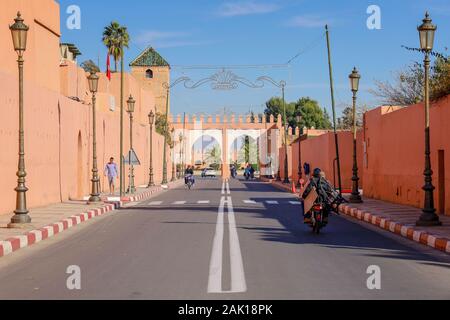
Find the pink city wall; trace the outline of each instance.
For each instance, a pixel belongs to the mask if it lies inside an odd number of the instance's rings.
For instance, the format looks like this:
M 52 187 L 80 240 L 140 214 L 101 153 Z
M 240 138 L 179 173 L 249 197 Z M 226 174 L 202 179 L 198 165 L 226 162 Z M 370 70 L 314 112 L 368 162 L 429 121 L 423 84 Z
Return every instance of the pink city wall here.
M 424 107 L 422 103 L 404 108 L 382 107 L 369 111 L 365 115 L 365 121 L 364 140 L 367 146 L 366 163 L 364 169 L 364 192 L 366 196 L 387 201 L 421 207 L 424 201 L 424 192 L 421 188 L 424 184 L 425 144 L 424 132 L 425 122 Z M 450 215 L 450 128 L 448 124 L 450 119 L 450 95 L 431 105 L 430 114 L 431 160 L 433 172 L 433 185 L 437 188 L 434 192 L 435 207 L 440 214 Z
M 17 184 L 18 136 L 18 86 L 16 54 L 13 50 L 10 32 L 8 26 L 20 8 L 26 23 L 30 25 L 28 46 L 24 56 L 25 60 L 24 106 L 26 178 L 28 207 L 31 208 L 71 199 L 79 199 L 90 193 L 92 161 L 92 110 L 85 72 L 70 61 L 60 66 L 59 36 L 54 35 L 53 30 L 59 33 L 59 6 L 52 0 L 3 1 L 0 16 L 0 37 L 5 45 L 0 48 L 0 103 L 3 112 L 0 121 L 0 144 L 2 152 L 0 163 L 0 195 L 0 214 L 11 214 L 15 207 L 15 188 Z M 119 74 L 114 74 L 109 86 L 104 74 L 100 74 L 99 91 L 97 95 L 97 154 L 102 190 L 108 188 L 103 172 L 104 165 L 112 155 L 119 163 L 119 98 Z M 149 175 L 149 133 L 148 114 L 155 106 L 155 100 L 151 92 L 143 89 L 137 80 L 126 73 L 124 95 L 125 102 L 131 93 L 136 101 L 133 136 L 134 148 L 142 164 L 135 168 L 136 185 L 148 184 Z M 163 138 L 153 130 L 153 164 L 156 184 L 162 181 L 162 154 Z M 124 112 L 124 149 L 126 153 L 129 149 L 129 116 Z M 115 97 L 115 111 L 110 111 L 110 95 Z M 171 162 L 168 156 L 169 179 L 171 177 Z M 126 167 L 126 186 L 128 183 L 128 167 Z M 79 97 L 80 102 L 67 97 Z M 48 27 L 41 30 L 41 23 Z
M 306 162 L 310 164 L 311 171 L 318 167 L 324 171 L 327 178 L 330 182 L 334 183 L 333 170 L 333 162 L 336 157 L 334 132 L 323 132 L 316 135 L 310 136 L 305 140 L 301 142 L 301 157 L 303 177 L 306 181 L 303 168 L 303 164 Z M 353 133 L 349 131 L 340 131 L 338 134 L 342 184 L 343 189 L 351 189 L 352 185 L 353 151 Z M 299 177 L 298 173 L 299 161 L 299 157 L 298 140 L 288 146 L 288 158 L 289 176 L 292 181 L 297 182 Z M 358 132 L 357 137 L 357 157 L 360 181 L 359 182 L 360 188 L 362 188 L 363 182 L 362 168 L 363 160 L 362 132 Z M 280 150 L 280 160 L 281 176 L 284 177 L 284 157 L 285 159 L 284 146 Z M 337 170 L 335 174 L 336 188 L 338 185 Z

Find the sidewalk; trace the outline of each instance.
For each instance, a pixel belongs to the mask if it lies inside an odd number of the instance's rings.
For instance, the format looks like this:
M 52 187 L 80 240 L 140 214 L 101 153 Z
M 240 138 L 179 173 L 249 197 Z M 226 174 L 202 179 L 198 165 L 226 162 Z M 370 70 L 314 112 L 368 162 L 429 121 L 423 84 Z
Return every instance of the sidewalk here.
M 397 204 L 366 198 L 363 197 L 363 204 L 344 204 L 340 206 L 340 212 L 344 214 L 379 227 L 391 232 L 397 234 L 414 241 L 426 245 L 444 252 L 450 253 L 450 216 L 439 215 L 442 226 L 430 227 L 422 227 L 416 226 L 416 222 L 422 213 L 421 209 L 409 206 Z
M 115 210 L 121 207 L 126 203 L 140 201 L 148 198 L 155 194 L 165 190 L 160 186 L 156 186 L 151 188 L 139 188 L 134 195 L 128 195 L 121 198 L 117 197 L 110 198 L 106 195 L 102 195 L 103 203 L 92 205 L 87 204 L 86 201 L 71 201 L 49 205 L 44 207 L 31 209 L 29 214 L 32 219 L 31 224 L 25 226 L 21 229 L 10 229 L 6 227 L 10 221 L 12 214 L 8 215 L 0 215 L 0 257 L 10 254 L 20 249 L 34 244 L 96 217 Z M 179 180 L 168 184 L 169 188 L 177 187 L 185 181 Z
M 363 203 L 359 204 L 344 204 L 339 207 L 341 213 L 351 217 L 371 224 L 414 241 L 444 252 L 450 253 L 450 216 L 439 215 L 442 226 L 434 227 L 420 227 L 416 226 L 416 222 L 422 212 L 421 209 L 409 206 L 391 203 L 363 197 Z M 271 183 L 274 187 L 284 191 L 292 193 L 292 185 L 283 184 L 282 182 L 261 177 L 260 181 Z M 299 190 L 297 187 L 294 195 L 299 196 Z

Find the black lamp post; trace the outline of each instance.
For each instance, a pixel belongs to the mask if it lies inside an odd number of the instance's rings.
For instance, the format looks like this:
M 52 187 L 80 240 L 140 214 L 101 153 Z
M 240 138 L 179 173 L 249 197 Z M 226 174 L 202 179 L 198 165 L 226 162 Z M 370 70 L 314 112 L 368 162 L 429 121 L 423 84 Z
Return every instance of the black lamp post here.
M 172 175 L 171 182 L 177 181 L 176 180 L 176 176 L 175 159 L 175 138 L 174 133 L 175 129 L 173 127 L 171 130 L 171 143 L 170 148 L 171 148 L 172 166 Z
M 283 112 L 284 124 L 284 145 L 285 149 L 284 170 L 284 178 L 283 183 L 288 184 L 290 183 L 288 169 L 288 154 L 287 147 L 288 149 L 287 141 L 288 129 L 288 125 L 286 113 L 285 92 L 285 85 L 286 85 L 283 81 L 281 85 L 282 91 Z
M 179 137 L 179 149 L 180 147 L 179 156 L 179 173 L 178 178 L 181 179 L 182 177 L 183 168 L 182 161 L 182 148 L 183 136 L 180 132 Z
M 353 94 L 353 171 L 352 182 L 353 180 L 352 188 L 352 192 L 349 201 L 352 203 L 361 203 L 362 199 L 359 192 L 359 182 L 357 160 L 357 132 L 356 109 L 356 99 L 357 92 L 359 88 L 360 75 L 355 67 L 349 77 L 351 85 L 351 89 Z
M 301 151 L 301 139 L 302 135 L 301 128 L 301 122 L 302 118 L 300 115 L 296 116 L 297 124 L 297 125 L 299 129 L 298 148 L 298 178 L 297 187 L 301 187 L 302 174 L 302 170 Z
M 133 115 L 135 108 L 135 102 L 136 102 L 133 98 L 131 94 L 129 98 L 127 101 L 127 111 L 129 115 L 130 119 L 130 142 L 129 163 L 129 171 L 130 169 L 129 176 L 129 185 L 128 192 L 133 195 L 136 191 L 136 190 L 134 182 L 134 166 L 132 162 L 131 157 L 133 153 Z
M 148 114 L 150 129 L 150 134 L 149 139 L 150 147 L 149 145 L 150 150 L 149 159 L 149 181 L 148 186 L 149 188 L 153 186 L 155 186 L 153 174 L 153 160 L 152 162 L 153 156 L 152 152 L 153 144 L 153 127 L 155 116 L 156 115 L 152 112 L 154 111 L 150 111 L 149 116 Z
M 423 212 L 416 224 L 419 226 L 436 226 L 441 225 L 441 223 L 435 209 L 434 204 L 433 192 L 435 188 L 432 183 L 432 178 L 433 172 L 431 167 L 430 150 L 430 118 L 429 111 L 430 107 L 429 96 L 429 79 L 430 59 L 429 55 L 433 48 L 434 38 L 437 27 L 433 25 L 428 13 L 427 11 L 423 20 L 423 24 L 418 27 L 420 39 L 420 45 L 422 50 L 425 54 L 424 64 L 425 68 L 425 82 L 424 86 L 425 96 L 425 168 L 424 172 L 425 182 L 423 189 L 425 192 L 425 196 Z
M 15 214 L 11 219 L 11 223 L 7 226 L 11 228 L 18 227 L 24 224 L 32 222 L 30 218 L 26 203 L 26 193 L 28 189 L 25 184 L 26 170 L 25 171 L 24 146 L 24 113 L 23 90 L 23 69 L 24 63 L 23 54 L 26 49 L 28 26 L 24 24 L 19 11 L 14 24 L 10 26 L 14 48 L 18 55 L 19 83 L 19 151 L 18 170 L 16 174 L 18 178 L 18 183 L 15 189 L 16 193 L 16 205 Z
M 88 199 L 89 203 L 94 203 L 101 202 L 99 187 L 100 180 L 98 174 L 97 159 L 96 136 L 96 93 L 98 90 L 98 86 L 99 78 L 97 74 L 92 70 L 88 77 L 88 81 L 89 89 L 92 94 L 92 104 L 93 126 L 93 158 L 91 186 L 91 192 L 89 200 Z

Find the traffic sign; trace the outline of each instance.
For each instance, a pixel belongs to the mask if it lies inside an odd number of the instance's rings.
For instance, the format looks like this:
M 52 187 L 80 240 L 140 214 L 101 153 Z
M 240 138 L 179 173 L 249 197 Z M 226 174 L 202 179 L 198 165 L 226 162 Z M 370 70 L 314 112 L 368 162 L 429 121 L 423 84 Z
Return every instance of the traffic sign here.
M 141 164 L 137 156 L 137 155 L 133 149 L 131 149 L 126 157 L 124 157 L 124 164 L 130 165 L 137 166 Z

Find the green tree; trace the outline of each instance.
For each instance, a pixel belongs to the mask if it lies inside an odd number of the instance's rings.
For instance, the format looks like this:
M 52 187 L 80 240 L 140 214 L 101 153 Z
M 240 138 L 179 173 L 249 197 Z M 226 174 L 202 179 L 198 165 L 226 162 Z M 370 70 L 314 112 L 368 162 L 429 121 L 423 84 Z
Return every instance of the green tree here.
M 284 126 L 284 115 L 283 102 L 282 98 L 278 97 L 272 97 L 271 99 L 266 102 L 266 108 L 264 112 L 266 116 L 267 121 L 269 121 L 270 115 L 273 115 L 276 120 L 279 114 L 280 116 L 281 114 L 283 124 Z M 294 126 L 296 125 L 295 120 L 295 104 L 286 102 L 286 117 L 290 126 Z
M 244 164 L 251 163 L 254 167 L 258 165 L 257 161 L 258 157 L 258 147 L 256 142 L 248 136 L 244 136 L 243 138 L 242 136 L 242 147 L 239 151 L 238 156 L 238 162 L 242 164 Z
M 209 166 L 210 165 L 214 170 L 218 170 L 220 166 L 221 160 L 221 150 L 219 145 L 215 144 L 212 148 L 208 149 L 205 154 L 206 155 L 205 159 Z
M 332 128 L 328 113 L 323 111 L 316 100 L 314 100 L 308 97 L 304 97 L 295 102 L 295 116 L 300 114 L 302 118 L 301 123 L 301 127 L 305 127 L 309 128 L 313 127 L 317 129 L 328 129 Z
M 84 69 L 85 72 L 92 72 L 97 73 L 95 72 L 100 72 L 100 70 L 98 66 L 91 60 L 87 60 L 87 61 L 82 62 L 80 66 Z
M 121 26 L 118 22 L 114 21 L 110 23 L 110 25 L 105 27 L 103 34 L 102 41 L 108 49 L 108 53 L 113 56 L 115 64 L 115 72 L 117 72 L 118 66 L 118 62 L 122 55 L 123 48 L 128 48 L 129 46 L 130 37 L 127 30 L 127 27 Z
M 407 67 L 403 70 L 394 72 L 394 82 L 384 81 L 375 81 L 376 88 L 368 91 L 373 95 L 381 99 L 382 104 L 405 106 L 415 104 L 424 100 L 424 67 L 421 63 L 415 62 Z M 430 99 L 435 101 L 450 93 L 450 59 L 441 54 L 433 53 L 437 57 L 430 71 Z
M 339 119 L 338 117 L 338 122 L 337 129 L 344 130 L 349 130 L 353 128 L 353 108 L 351 107 L 347 107 L 342 111 L 342 115 Z M 362 118 L 363 118 L 363 114 L 361 110 L 357 109 L 356 112 L 356 126 L 361 128 L 363 123 Z
M 167 144 L 170 146 L 173 144 L 172 138 L 168 123 L 165 114 L 159 113 L 161 112 L 156 112 L 155 119 L 155 131 L 159 134 L 166 137 Z

